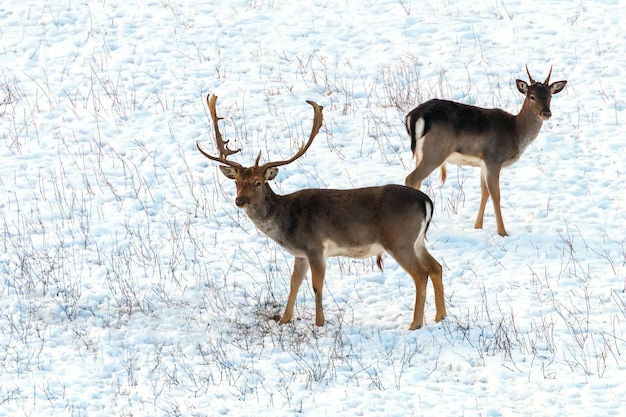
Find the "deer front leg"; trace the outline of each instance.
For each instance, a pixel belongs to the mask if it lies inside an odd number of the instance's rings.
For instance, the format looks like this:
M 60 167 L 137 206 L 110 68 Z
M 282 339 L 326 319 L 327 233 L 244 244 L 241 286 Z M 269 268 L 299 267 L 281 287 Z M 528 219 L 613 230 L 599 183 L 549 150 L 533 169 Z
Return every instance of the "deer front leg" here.
M 483 224 L 484 212 L 486 207 L 486 203 L 489 197 L 489 190 L 487 186 L 486 175 L 487 177 L 487 170 L 484 166 L 481 169 L 481 179 L 480 183 L 481 187 L 481 198 L 479 208 L 474 227 L 477 229 L 483 229 Z
M 309 264 L 308 259 L 296 257 L 294 261 L 294 268 L 291 277 L 290 290 L 286 307 L 284 312 L 278 323 L 283 324 L 290 322 L 292 320 L 295 303 L 299 289 L 306 274 L 309 269 Z
M 500 178 L 500 167 L 490 167 L 487 171 L 486 180 L 486 184 L 489 192 L 491 196 L 496 220 L 497 228 L 497 233 L 503 237 L 507 235 L 503 222 L 501 210 L 500 199 L 499 176 Z
M 325 275 L 326 264 L 326 260 L 320 256 L 321 257 L 309 258 L 309 262 L 311 269 L 312 281 L 312 285 L 315 297 L 316 317 L 315 322 L 316 326 L 323 326 L 325 323 L 325 319 L 322 300 L 323 296 L 323 287 Z

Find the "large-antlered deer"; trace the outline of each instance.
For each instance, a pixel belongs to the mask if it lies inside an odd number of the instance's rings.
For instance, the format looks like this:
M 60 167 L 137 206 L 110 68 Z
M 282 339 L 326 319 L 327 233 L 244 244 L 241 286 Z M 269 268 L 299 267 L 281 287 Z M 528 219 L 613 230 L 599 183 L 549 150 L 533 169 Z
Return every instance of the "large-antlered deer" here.
M 311 270 L 316 310 L 315 325 L 322 326 L 325 322 L 322 301 L 322 294 L 327 257 L 342 256 L 357 258 L 377 255 L 377 264 L 381 267 L 381 256 L 386 250 L 415 281 L 416 295 L 413 319 L 410 330 L 422 327 L 428 277 L 430 276 L 434 287 L 436 312 L 435 321 L 439 321 L 446 316 L 441 266 L 427 251 L 424 241 L 433 211 L 433 204 L 428 196 L 413 188 L 397 185 L 342 190 L 322 189 L 305 189 L 286 195 L 277 195 L 267 183 L 276 177 L 279 167 L 290 163 L 301 157 L 310 147 L 322 124 L 322 107 L 311 101 L 307 101 L 314 109 L 313 126 L 308 140 L 291 159 L 259 164 L 261 153 L 257 156 L 254 166 L 246 167 L 225 158 L 236 151 L 229 150 L 219 131 L 216 104 L 217 97 L 212 95 L 207 100 L 214 127 L 219 156 L 210 155 L 197 144 L 198 150 L 206 157 L 222 164 L 219 168 L 226 177 L 235 180 L 237 195 L 235 201 L 236 206 L 244 209 L 257 228 L 295 256 L 287 305 L 279 323 L 283 324 L 292 320 L 297 294 L 307 270 Z
M 516 83 L 517 89 L 526 96 L 521 109 L 516 116 L 499 109 L 486 109 L 450 101 L 436 99 L 430 100 L 420 105 L 406 115 L 406 128 L 411 140 L 411 148 L 416 160 L 416 168 L 406 177 L 405 185 L 419 189 L 422 181 L 437 167 L 441 167 L 442 181 L 445 181 L 445 162 L 460 165 L 480 166 L 481 170 L 481 199 L 474 227 L 478 229 L 482 228 L 485 207 L 487 200 L 491 195 L 497 226 L 497 233 L 502 236 L 507 235 L 502 218 L 500 203 L 499 177 L 502 168 L 509 166 L 519 159 L 525 149 L 537 136 L 544 120 L 548 120 L 552 114 L 550 108 L 551 96 L 563 90 L 567 81 L 559 81 L 549 84 L 552 69 L 543 83 L 533 80 L 526 66 L 531 85 L 517 78 Z

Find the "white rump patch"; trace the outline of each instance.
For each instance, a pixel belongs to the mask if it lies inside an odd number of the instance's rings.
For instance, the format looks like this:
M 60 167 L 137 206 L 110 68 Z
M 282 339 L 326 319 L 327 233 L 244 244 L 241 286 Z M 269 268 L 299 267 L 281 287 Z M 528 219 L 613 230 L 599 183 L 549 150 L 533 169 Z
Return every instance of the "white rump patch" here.
M 425 204 L 425 209 L 426 213 L 423 221 L 417 238 L 414 244 L 414 250 L 418 257 L 425 251 L 425 240 L 426 228 L 432 217 L 433 211 L 433 207 L 429 204 Z
M 414 154 L 416 159 L 416 166 L 420 165 L 423 159 L 423 151 L 424 137 L 423 133 L 424 131 L 425 123 L 424 119 L 420 117 L 415 124 L 415 131 L 416 145 Z

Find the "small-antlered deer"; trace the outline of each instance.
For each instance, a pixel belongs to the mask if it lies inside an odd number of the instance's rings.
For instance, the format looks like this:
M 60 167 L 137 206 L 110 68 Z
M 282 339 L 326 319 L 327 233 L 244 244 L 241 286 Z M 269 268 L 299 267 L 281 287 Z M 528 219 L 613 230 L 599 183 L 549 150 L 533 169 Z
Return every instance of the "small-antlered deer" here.
M 311 101 L 307 101 L 314 109 L 313 126 L 308 140 L 292 158 L 259 165 L 261 153 L 257 156 L 254 166 L 246 167 L 225 158 L 236 151 L 229 150 L 219 133 L 216 109 L 216 96 L 212 95 L 207 100 L 214 127 L 219 157 L 208 154 L 197 144 L 198 149 L 205 157 L 223 164 L 219 167 L 225 176 L 235 181 L 237 194 L 234 204 L 244 209 L 257 228 L 295 256 L 287 305 L 279 323 L 283 324 L 292 320 L 297 294 L 307 270 L 311 270 L 316 310 L 315 325 L 322 326 L 325 322 L 322 303 L 322 294 L 327 257 L 342 256 L 357 258 L 377 255 L 377 264 L 381 267 L 381 256 L 386 250 L 415 281 L 416 295 L 413 319 L 410 330 L 422 327 L 428 277 L 430 276 L 434 287 L 436 312 L 435 321 L 439 321 L 446 316 L 441 266 L 427 251 L 424 241 L 433 210 L 433 204 L 429 197 L 418 190 L 400 185 L 394 185 L 342 190 L 320 189 L 305 189 L 286 195 L 277 195 L 267 183 L 276 177 L 279 167 L 295 161 L 307 151 L 322 125 L 322 107 Z
M 561 92 L 568 81 L 559 81 L 549 84 L 552 69 L 543 83 L 533 80 L 526 66 L 531 85 L 519 79 L 515 80 L 518 90 L 526 96 L 519 114 L 513 115 L 499 109 L 486 109 L 450 101 L 436 99 L 430 100 L 420 105 L 406 115 L 406 128 L 411 140 L 411 148 L 416 160 L 416 169 L 407 176 L 405 185 L 419 189 L 422 181 L 437 167 L 441 167 L 442 181 L 445 181 L 445 163 L 449 162 L 459 165 L 480 166 L 481 170 L 481 199 L 474 227 L 478 229 L 482 228 L 485 206 L 490 194 L 492 199 L 497 226 L 497 233 L 502 236 L 507 235 L 501 215 L 499 179 L 501 169 L 510 165 L 517 161 L 527 147 L 537 136 L 544 120 L 548 120 L 551 116 L 550 104 L 552 95 Z

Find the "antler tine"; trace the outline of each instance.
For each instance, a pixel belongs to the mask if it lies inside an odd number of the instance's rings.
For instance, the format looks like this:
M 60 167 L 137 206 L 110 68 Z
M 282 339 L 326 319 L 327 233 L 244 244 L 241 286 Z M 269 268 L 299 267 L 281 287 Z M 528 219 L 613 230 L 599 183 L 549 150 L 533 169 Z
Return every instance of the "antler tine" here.
M 526 64 L 526 69 L 530 82 L 531 85 L 535 83 L 536 82 L 532 77 L 530 73 L 527 65 Z
M 201 147 L 198 140 L 196 144 L 197 149 L 199 150 L 201 154 L 202 154 L 209 159 L 235 168 L 241 169 L 244 167 L 243 166 L 236 162 L 227 160 L 221 156 L 219 157 L 214 156 L 209 154 L 201 148 Z
M 218 121 L 223 119 L 217 116 L 216 107 L 217 95 L 207 94 L 207 103 L 212 119 L 215 133 L 216 141 L 217 146 L 221 157 L 225 159 L 230 155 L 241 151 L 241 148 L 234 150 L 229 149 L 227 145 L 229 141 L 223 139 L 221 134 L 219 130 Z
M 213 95 L 207 95 L 207 103 L 213 122 L 217 146 L 219 151 L 219 157 L 214 156 L 209 154 L 200 147 L 199 141 L 196 142 L 197 149 L 206 157 L 211 160 L 225 164 L 235 168 L 243 168 L 240 164 L 226 159 L 227 156 L 240 151 L 242 149 L 232 150 L 227 147 L 228 141 L 224 141 L 219 130 L 218 121 L 222 118 L 218 118 L 216 112 L 216 104 L 217 96 Z
M 551 75 L 553 67 L 553 66 L 552 64 L 548 75 L 545 81 L 544 80 L 544 84 L 548 85 L 549 83 L 549 82 Z
M 294 161 L 302 156 L 308 149 L 311 145 L 315 137 L 318 133 L 321 127 L 323 119 L 322 111 L 323 107 L 312 101 L 308 100 L 306 102 L 311 105 L 314 109 L 314 116 L 313 123 L 310 135 L 308 140 L 299 150 L 294 156 L 289 159 L 280 161 L 269 162 L 264 164 L 263 167 L 267 169 L 267 168 L 280 166 L 286 165 Z

